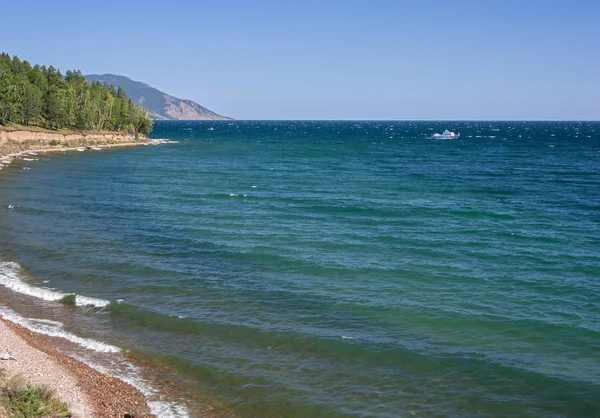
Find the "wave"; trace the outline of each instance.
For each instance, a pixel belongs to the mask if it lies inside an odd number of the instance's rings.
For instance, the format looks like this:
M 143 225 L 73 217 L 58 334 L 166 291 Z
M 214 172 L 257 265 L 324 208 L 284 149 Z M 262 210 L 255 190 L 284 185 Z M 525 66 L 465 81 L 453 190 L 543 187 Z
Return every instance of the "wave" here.
M 6 320 L 24 327 L 34 332 L 53 337 L 59 337 L 74 343 L 85 349 L 101 353 L 116 353 L 121 352 L 121 348 L 88 338 L 80 337 L 64 329 L 64 324 L 58 321 L 48 319 L 24 317 L 4 306 L 0 305 L 0 316 Z M 72 356 L 101 372 L 129 383 L 141 392 L 146 398 L 152 414 L 161 418 L 185 418 L 189 417 L 187 410 L 184 406 L 175 403 L 162 400 L 157 400 L 159 393 L 145 382 L 140 376 L 134 365 L 128 363 L 128 369 L 126 373 L 121 373 L 117 370 L 104 367 L 81 356 Z M 0 262 L 0 284 L 16 292 L 48 301 L 59 301 L 70 294 L 51 289 L 33 286 L 21 280 L 21 266 L 14 262 Z M 75 294 L 75 305 L 82 306 L 105 307 L 110 305 L 110 301 L 102 299 L 88 297 Z
M 162 418 L 188 418 L 189 415 L 186 407 L 177 403 L 161 400 L 161 396 L 159 392 L 152 387 L 145 379 L 140 376 L 139 368 L 127 361 L 125 364 L 112 362 L 111 366 L 102 365 L 98 362 L 77 354 L 73 355 L 73 357 L 91 367 L 97 371 L 121 380 L 139 390 L 145 397 L 152 414 L 157 417 Z
M 151 142 L 153 143 L 162 144 L 175 144 L 179 143 L 179 141 L 166 138 L 151 138 Z
M 117 368 L 113 369 L 102 366 L 81 355 L 70 354 L 71 356 L 100 372 L 119 379 L 131 385 L 137 389 L 146 397 L 148 405 L 155 416 L 162 418 L 185 418 L 189 417 L 187 410 L 184 406 L 171 402 L 156 400 L 160 395 L 156 390 L 147 384 L 143 378 L 139 376 L 138 370 L 132 363 L 128 363 L 126 372 L 120 372 Z M 48 319 L 26 318 L 0 304 L 0 316 L 8 321 L 22 326 L 34 332 L 53 337 L 59 337 L 75 343 L 84 348 L 93 351 L 103 353 L 117 353 L 122 351 L 117 347 L 91 339 L 79 337 L 63 329 L 64 325 L 60 322 Z
M 64 330 L 63 324 L 57 321 L 42 319 L 26 318 L 7 308 L 0 305 L 0 316 L 9 321 L 22 326 L 34 332 L 49 336 L 62 338 L 72 342 L 84 348 L 98 352 L 105 353 L 116 353 L 121 351 L 120 348 L 91 339 L 81 337 Z
M 16 292 L 48 301 L 59 301 L 68 296 L 72 296 L 72 294 L 66 293 L 52 289 L 34 286 L 30 284 L 23 282 L 20 277 L 21 266 L 17 263 L 13 262 L 0 262 L 0 284 Z M 102 299 L 89 297 L 80 295 L 75 295 L 74 300 L 75 305 L 82 306 L 105 307 L 110 304 L 110 301 Z

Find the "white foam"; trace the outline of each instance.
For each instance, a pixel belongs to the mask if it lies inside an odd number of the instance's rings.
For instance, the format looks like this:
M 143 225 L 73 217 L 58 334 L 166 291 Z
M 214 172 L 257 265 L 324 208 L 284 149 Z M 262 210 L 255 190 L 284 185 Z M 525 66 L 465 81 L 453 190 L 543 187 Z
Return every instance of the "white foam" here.
M 61 322 L 48 319 L 41 319 L 33 318 L 29 318 L 29 320 L 35 323 L 37 323 L 54 326 L 58 327 L 62 327 L 62 323 Z
M 118 347 L 91 339 L 78 336 L 65 330 L 63 323 L 48 319 L 28 318 L 24 317 L 4 306 L 0 305 L 0 314 L 4 319 L 24 327 L 34 332 L 53 337 L 63 338 L 89 350 L 102 353 L 117 353 L 122 350 Z M 128 369 L 126 373 L 115 372 L 100 365 L 78 356 L 73 356 L 101 372 L 107 374 L 124 381 L 135 387 L 147 398 L 147 402 L 152 414 L 159 418 L 190 418 L 187 409 L 183 405 L 156 399 L 160 397 L 159 393 L 140 377 L 136 367 L 128 362 Z M 66 293 L 32 286 L 21 281 L 18 273 L 21 268 L 19 264 L 14 262 L 0 262 L 0 284 L 20 293 L 46 300 L 56 301 L 67 295 Z M 91 305 L 101 307 L 108 305 L 109 301 L 77 295 L 76 300 L 76 305 Z
M 122 371 L 116 367 L 111 369 L 85 358 L 78 356 L 73 356 L 77 359 L 87 364 L 91 367 L 100 372 L 119 379 L 139 390 L 145 397 L 152 414 L 159 418 L 190 418 L 186 407 L 169 401 L 155 400 L 160 396 L 158 392 L 145 381 L 140 375 L 137 367 L 130 363 L 127 363 L 127 371 Z
M 188 418 L 189 416 L 186 406 L 176 404 L 171 402 L 157 401 L 147 401 L 148 406 L 150 407 L 151 413 L 155 415 L 160 418 Z
M 22 326 L 32 331 L 53 337 L 57 337 L 65 339 L 79 345 L 84 348 L 98 352 L 109 353 L 114 353 L 122 351 L 118 347 L 110 345 L 95 340 L 77 336 L 63 329 L 63 324 L 59 322 L 50 320 L 26 318 L 7 308 L 0 306 L 0 315 L 5 319 L 9 321 Z
M 180 142 L 178 141 L 168 139 L 158 138 L 154 138 L 156 139 L 151 139 L 151 143 L 154 144 L 176 144 Z
M 20 265 L 13 262 L 0 262 L 0 284 L 16 292 L 48 301 L 59 301 L 69 294 L 60 291 L 34 286 L 24 282 L 20 279 L 19 275 Z M 105 307 L 111 302 L 103 299 L 94 298 L 78 295 L 75 296 L 75 304 L 79 306 L 86 306 Z

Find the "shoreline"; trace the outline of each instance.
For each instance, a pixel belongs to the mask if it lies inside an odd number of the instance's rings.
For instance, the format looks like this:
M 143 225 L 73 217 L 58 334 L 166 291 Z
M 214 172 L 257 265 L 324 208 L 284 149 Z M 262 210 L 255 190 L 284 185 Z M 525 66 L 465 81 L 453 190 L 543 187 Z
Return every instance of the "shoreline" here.
M 120 417 L 128 415 L 138 417 L 152 417 L 144 395 L 137 389 L 121 380 L 102 373 L 58 350 L 54 345 L 53 338 L 29 330 L 8 320 L 0 314 L 0 334 L 2 338 L 0 345 L 0 351 L 9 350 L 16 360 L 0 360 L 0 369 L 7 373 L 6 379 L 19 375 L 26 379 L 26 383 L 50 387 L 56 391 L 58 398 L 67 404 L 74 418 L 103 417 L 113 416 Z
M 135 135 L 117 132 L 89 133 L 66 133 L 43 131 L 13 130 L 0 130 L 0 160 L 6 160 L 14 158 L 20 158 L 32 152 L 38 153 L 76 151 L 80 149 L 104 148 L 121 147 L 142 145 L 154 143 L 144 135 Z
M 0 360 L 0 372 L 4 371 L 6 376 L 1 380 L 5 382 L 13 376 L 22 376 L 27 384 L 41 385 L 55 389 L 59 399 L 68 404 L 73 417 L 121 417 L 125 416 L 146 417 L 153 417 L 147 398 L 140 390 L 118 377 L 114 377 L 100 371 L 60 350 L 58 342 L 64 338 L 49 336 L 29 329 L 10 320 L 0 313 L 0 354 L 9 350 L 16 360 Z M 116 138 L 111 134 L 95 134 L 93 144 L 56 147 L 38 147 L 39 143 L 23 141 L 28 147 L 12 153 L 4 153 L 0 142 L 0 172 L 16 161 L 37 154 L 80 151 L 83 147 L 85 151 L 129 147 L 163 143 L 141 136 L 139 141 L 131 141 L 130 135 L 121 135 L 119 139 L 128 139 L 128 142 L 106 143 Z M 35 132 L 26 131 L 13 131 L 21 135 Z M 2 160 L 11 162 L 2 164 Z M 38 359 L 32 362 L 30 358 Z
M 77 151 L 82 148 L 85 148 L 85 151 L 89 151 L 94 150 L 91 148 L 98 148 L 102 149 L 120 147 L 129 147 L 153 144 L 156 141 L 148 140 L 143 142 L 132 142 L 112 144 L 96 144 L 92 147 L 93 146 L 68 147 L 54 148 L 45 148 L 39 149 L 33 148 L 10 154 L 0 155 L 0 160 L 17 159 L 28 156 L 32 155 L 28 153 L 44 153 L 42 154 L 57 152 L 64 152 Z

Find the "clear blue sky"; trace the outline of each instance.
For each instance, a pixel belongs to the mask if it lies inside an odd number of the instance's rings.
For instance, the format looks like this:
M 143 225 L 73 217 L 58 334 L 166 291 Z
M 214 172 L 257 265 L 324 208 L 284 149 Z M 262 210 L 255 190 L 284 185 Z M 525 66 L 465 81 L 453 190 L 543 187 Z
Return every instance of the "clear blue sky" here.
M 115 73 L 142 81 L 178 97 L 192 99 L 216 112 L 242 119 L 600 119 L 600 0 L 468 0 L 442 1 L 312 0 L 292 1 L 230 0 L 194 1 L 21 1 L 1 0 L 0 50 L 35 63 L 52 64 L 63 71 L 75 68 L 87 73 Z

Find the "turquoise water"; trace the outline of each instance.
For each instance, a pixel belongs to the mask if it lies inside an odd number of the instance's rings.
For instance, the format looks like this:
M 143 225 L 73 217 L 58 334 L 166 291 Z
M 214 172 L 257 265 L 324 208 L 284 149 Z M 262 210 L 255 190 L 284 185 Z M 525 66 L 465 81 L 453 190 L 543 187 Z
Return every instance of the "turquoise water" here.
M 113 303 L 103 308 L 76 307 L 75 312 L 96 326 L 81 326 L 71 318 L 70 329 L 75 333 L 150 355 L 179 369 L 181 385 L 191 399 L 208 395 L 240 416 L 273 417 L 345 416 L 368 417 L 426 416 L 600 416 L 600 122 L 264 122 L 226 121 L 222 122 L 156 122 L 153 137 L 180 141 L 165 145 L 60 155 L 15 165 L 0 174 L 0 260 L 19 263 L 35 288 L 82 295 Z M 428 137 L 447 128 L 461 133 L 459 140 L 435 140 Z M 0 274 L 14 272 L 14 264 L 5 263 Z M 10 300 L 13 292 L 0 286 L 0 292 Z

